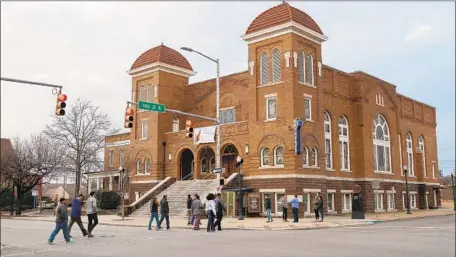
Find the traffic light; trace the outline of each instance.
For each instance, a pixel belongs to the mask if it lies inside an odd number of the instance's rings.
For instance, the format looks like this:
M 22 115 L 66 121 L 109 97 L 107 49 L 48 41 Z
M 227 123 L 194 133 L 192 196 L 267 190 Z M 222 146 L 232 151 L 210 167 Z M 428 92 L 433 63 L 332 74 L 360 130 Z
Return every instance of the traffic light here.
M 60 93 L 57 96 L 56 114 L 58 116 L 63 116 L 65 115 L 65 111 L 64 109 L 66 106 L 67 95 Z
M 191 120 L 187 120 L 186 123 L 186 136 L 190 138 L 194 137 L 193 136 L 193 127 L 192 122 Z
M 127 108 L 125 112 L 125 122 L 124 127 L 127 128 L 132 128 L 133 126 L 134 116 L 133 118 L 134 110 L 131 108 Z

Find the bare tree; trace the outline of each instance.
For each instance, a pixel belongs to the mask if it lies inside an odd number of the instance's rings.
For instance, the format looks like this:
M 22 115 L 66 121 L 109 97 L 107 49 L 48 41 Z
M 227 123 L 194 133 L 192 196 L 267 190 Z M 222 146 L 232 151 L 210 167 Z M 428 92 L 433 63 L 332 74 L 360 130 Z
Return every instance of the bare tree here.
M 14 161 L 15 155 L 11 142 L 9 139 L 4 139 L 2 138 L 0 142 L 0 196 L 7 192 L 9 192 L 13 187 L 12 183 L 8 174 L 11 173 L 12 162 Z
M 69 110 L 65 116 L 53 116 L 53 124 L 46 127 L 45 134 L 56 140 L 67 147 L 66 160 L 70 162 L 74 165 L 75 181 L 75 195 L 79 194 L 80 188 L 82 170 L 88 165 L 100 162 L 99 152 L 104 148 L 104 138 L 106 134 L 117 132 L 111 128 L 111 121 L 108 115 L 101 111 L 99 107 L 94 105 L 90 100 L 82 99 L 77 99 L 74 105 L 69 106 Z
M 14 157 L 8 164 L 8 169 L 3 175 L 15 186 L 17 194 L 16 201 L 16 215 L 21 215 L 21 210 L 22 200 L 25 194 L 31 190 L 36 186 L 41 184 L 44 178 L 51 177 L 58 169 L 60 171 L 63 160 L 62 148 L 56 145 L 42 133 L 37 135 L 33 135 L 28 139 L 22 140 L 18 138 L 13 139 Z

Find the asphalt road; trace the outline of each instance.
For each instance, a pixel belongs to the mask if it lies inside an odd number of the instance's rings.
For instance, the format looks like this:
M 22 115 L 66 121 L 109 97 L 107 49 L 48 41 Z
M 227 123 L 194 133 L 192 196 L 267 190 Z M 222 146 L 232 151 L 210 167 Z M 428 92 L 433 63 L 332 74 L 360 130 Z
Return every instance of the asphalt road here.
M 273 257 L 310 256 L 314 257 L 323 256 L 349 257 L 388 256 L 400 257 L 405 256 L 417 257 L 422 256 L 455 257 L 455 216 L 443 216 L 385 223 L 366 226 L 328 229 L 291 231 L 241 231 L 237 230 L 208 233 L 202 230 L 196 232 L 192 230 L 152 231 L 142 228 L 127 227 L 97 226 L 94 231 L 95 238 L 83 238 L 77 226 L 73 227 L 74 244 L 69 245 L 65 244 L 61 232 L 56 236 L 55 245 L 51 246 L 46 243 L 48 237 L 53 227 L 53 223 L 47 222 L 1 219 L 1 242 L 4 247 L 1 252 L 2 257 L 12 256 L 87 257 L 97 256 L 122 257 L 158 256 L 163 257 L 193 256 L 202 257 L 243 257 L 248 256 Z

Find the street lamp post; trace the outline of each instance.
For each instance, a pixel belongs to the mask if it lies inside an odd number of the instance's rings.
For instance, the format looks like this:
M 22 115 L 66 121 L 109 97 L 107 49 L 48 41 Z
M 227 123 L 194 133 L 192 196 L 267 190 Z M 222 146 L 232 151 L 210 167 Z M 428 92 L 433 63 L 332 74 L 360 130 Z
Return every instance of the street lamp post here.
M 216 131 L 217 129 L 216 142 L 217 145 L 216 150 L 216 169 L 220 169 L 221 167 L 220 150 L 221 146 L 220 135 L 221 134 L 220 127 L 220 87 L 219 83 L 220 71 L 220 64 L 219 59 L 214 59 L 210 57 L 206 56 L 206 55 L 191 48 L 187 47 L 181 47 L 181 49 L 190 52 L 194 52 L 216 63 Z M 220 186 L 220 172 L 217 172 L 216 184 L 217 188 Z
M 243 160 L 239 155 L 236 160 L 237 161 L 237 165 L 239 169 L 239 175 L 238 173 L 239 181 L 239 215 L 238 220 L 244 220 L 243 213 L 243 203 L 242 186 L 242 176 L 241 169 L 243 162 Z
M 121 205 L 121 211 L 122 219 L 123 221 L 125 216 L 124 209 L 124 187 L 125 189 L 124 182 L 125 170 L 121 165 L 119 168 L 119 181 L 120 187 Z
M 407 214 L 411 214 L 410 207 L 409 189 L 408 186 L 408 176 L 407 172 L 408 170 L 407 165 L 404 165 L 403 168 L 405 177 L 406 187 L 406 200 L 407 198 L 406 202 Z
M 452 174 L 451 172 L 451 183 L 453 195 L 454 207 L 454 211 L 456 211 L 456 187 L 455 183 L 456 184 L 455 180 L 454 175 L 453 176 L 454 170 Z

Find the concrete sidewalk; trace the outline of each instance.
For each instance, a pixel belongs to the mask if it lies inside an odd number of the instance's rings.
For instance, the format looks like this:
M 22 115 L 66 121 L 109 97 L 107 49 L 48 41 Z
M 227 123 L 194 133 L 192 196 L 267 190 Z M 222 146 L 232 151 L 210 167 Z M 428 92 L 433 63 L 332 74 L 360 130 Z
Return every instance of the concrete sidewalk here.
M 452 209 L 437 209 L 435 210 L 413 210 L 411 215 L 408 215 L 404 212 L 370 214 L 366 214 L 366 220 L 352 220 L 350 216 L 326 216 L 323 223 L 315 222 L 313 217 L 300 218 L 299 223 L 284 222 L 279 218 L 275 218 L 273 222 L 267 223 L 265 218 L 246 218 L 242 222 L 236 218 L 223 217 L 222 229 L 229 230 L 302 230 L 341 227 L 367 225 L 380 222 L 424 217 L 448 215 L 456 215 Z M 123 226 L 142 227 L 146 228 L 150 217 L 144 216 L 127 217 L 122 221 L 121 217 L 114 215 L 99 215 L 99 224 L 114 226 Z M 37 216 L 23 216 L 19 217 L 3 216 L 1 218 L 10 218 L 20 220 L 37 220 L 41 221 L 54 222 L 55 216 Z M 187 219 L 170 217 L 171 228 L 176 229 L 189 229 L 192 227 L 187 225 Z M 202 229 L 204 229 L 208 220 L 202 220 Z M 83 217 L 83 223 L 87 222 Z

